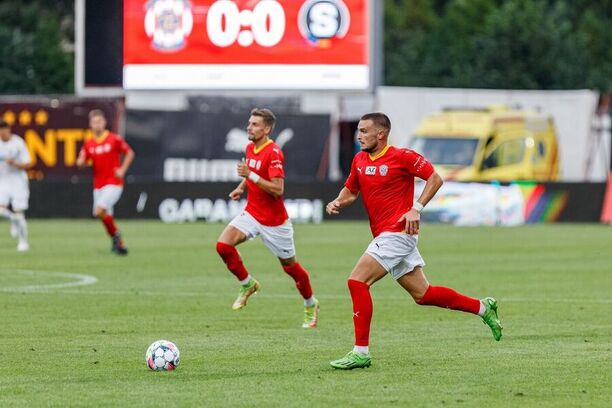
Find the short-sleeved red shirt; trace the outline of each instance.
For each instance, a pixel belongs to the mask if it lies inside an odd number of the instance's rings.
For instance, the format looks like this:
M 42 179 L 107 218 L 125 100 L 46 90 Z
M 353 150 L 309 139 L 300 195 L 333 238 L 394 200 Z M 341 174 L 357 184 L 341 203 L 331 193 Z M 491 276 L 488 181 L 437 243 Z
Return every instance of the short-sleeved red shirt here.
M 433 174 L 434 168 L 424 157 L 412 150 L 388 146 L 374 158 L 364 151 L 357 153 L 353 160 L 351 171 L 344 185 L 353 193 L 360 192 L 370 221 L 371 230 L 374 238 L 383 232 L 400 232 L 405 230 L 405 221 L 398 222 L 401 216 L 412 208 L 414 196 L 414 176 L 427 180 Z
M 123 180 L 115 177 L 115 170 L 121 166 L 121 155 L 125 154 L 132 148 L 119 136 L 111 132 L 107 132 L 105 136 L 90 139 L 84 142 L 82 149 L 87 160 L 91 160 L 93 167 L 93 181 L 94 189 L 98 189 L 108 185 L 123 185 Z
M 268 226 L 277 226 L 282 224 L 289 218 L 282 197 L 275 197 L 264 191 L 255 183 L 247 178 L 247 202 L 246 211 L 250 213 L 260 224 Z M 274 178 L 284 178 L 284 156 L 281 149 L 271 140 L 257 149 L 253 143 L 248 144 L 246 150 L 246 163 L 250 170 L 268 181 Z

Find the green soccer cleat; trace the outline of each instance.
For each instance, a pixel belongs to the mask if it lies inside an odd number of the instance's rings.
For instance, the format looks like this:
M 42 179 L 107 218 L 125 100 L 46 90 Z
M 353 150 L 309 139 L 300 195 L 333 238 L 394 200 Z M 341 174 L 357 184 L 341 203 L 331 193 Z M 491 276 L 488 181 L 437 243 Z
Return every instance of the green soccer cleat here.
M 308 329 L 309 328 L 316 328 L 318 321 L 318 316 L 320 308 L 319 302 L 315 297 L 313 306 L 306 306 L 304 310 L 304 318 L 302 328 Z
M 261 286 L 258 281 L 251 277 L 251 281 L 246 285 L 241 286 L 239 294 L 232 306 L 232 310 L 237 310 L 241 309 L 246 306 L 248 298 L 252 295 L 258 292 Z
M 370 355 L 363 355 L 354 351 L 350 351 L 346 356 L 340 359 L 329 362 L 331 366 L 336 369 L 346 370 L 350 370 L 356 368 L 365 368 L 370 367 L 371 363 L 371 359 Z
M 483 322 L 490 327 L 493 335 L 496 341 L 500 340 L 502 336 L 502 326 L 497 313 L 497 301 L 490 297 L 485 298 L 480 300 L 484 305 L 486 309 L 484 314 L 482 317 Z

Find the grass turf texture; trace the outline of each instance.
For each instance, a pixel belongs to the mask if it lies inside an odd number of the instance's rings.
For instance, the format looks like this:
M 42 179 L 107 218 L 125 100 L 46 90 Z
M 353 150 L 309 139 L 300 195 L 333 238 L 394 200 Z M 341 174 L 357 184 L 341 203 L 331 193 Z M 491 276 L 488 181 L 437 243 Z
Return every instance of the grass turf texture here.
M 432 283 L 451 287 L 474 296 L 494 295 L 499 301 L 505 336 L 499 344 L 479 318 L 463 313 L 416 305 L 389 276 L 373 286 L 374 314 L 371 338 L 372 368 L 345 372 L 332 370 L 327 363 L 344 355 L 352 347 L 352 311 L 345 280 L 371 237 L 366 223 L 326 223 L 322 225 L 296 225 L 298 258 L 311 275 L 315 292 L 322 304 L 320 326 L 315 331 L 301 330 L 302 302 L 292 282 L 259 239 L 239 247 L 248 269 L 262 284 L 262 290 L 242 312 L 230 309 L 239 288 L 214 251 L 214 243 L 223 226 L 202 224 L 166 225 L 156 222 L 119 221 L 131 254 L 123 258 L 112 255 L 101 226 L 93 221 L 34 221 L 30 223 L 32 251 L 20 255 L 8 235 L 8 223 L 0 222 L 0 304 L 2 328 L 0 335 L 0 406 L 416 406 L 609 406 L 611 385 L 612 229 L 595 225 L 530 226 L 518 228 L 459 228 L 424 225 L 419 247 L 427 262 L 426 273 Z M 149 344 L 158 339 L 169 339 L 180 347 L 182 363 L 175 372 L 152 372 L 145 366 L 144 355 Z M 74 281 L 50 272 L 86 274 L 99 279 L 95 285 L 23 292 L 23 286 L 56 284 Z

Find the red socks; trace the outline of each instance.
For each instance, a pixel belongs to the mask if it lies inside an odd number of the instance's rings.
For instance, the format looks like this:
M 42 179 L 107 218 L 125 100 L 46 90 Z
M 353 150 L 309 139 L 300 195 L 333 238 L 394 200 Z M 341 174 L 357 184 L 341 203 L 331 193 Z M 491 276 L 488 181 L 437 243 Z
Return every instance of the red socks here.
M 439 286 L 434 286 L 430 285 L 421 300 L 416 303 L 422 305 L 431 305 L 454 310 L 458 310 L 474 314 L 478 314 L 481 305 L 480 300 L 463 295 L 450 288 Z
M 248 273 L 244 265 L 236 248 L 230 245 L 221 242 L 217 242 L 216 246 L 216 250 L 223 260 L 229 270 L 237 277 L 239 281 L 243 281 L 248 277 Z
M 114 237 L 115 236 L 117 232 L 117 228 L 115 224 L 113 216 L 110 214 L 105 215 L 101 220 L 105 227 L 107 232 L 110 237 Z
M 350 279 L 348 281 L 348 285 L 353 305 L 353 318 L 355 334 L 355 346 L 368 346 L 369 342 L 369 335 L 370 327 L 373 311 L 372 299 L 370 294 L 369 287 L 366 283 Z
M 308 299 L 312 297 L 312 289 L 310 283 L 308 274 L 297 261 L 291 266 L 283 266 L 283 270 L 295 280 L 296 287 L 304 299 Z

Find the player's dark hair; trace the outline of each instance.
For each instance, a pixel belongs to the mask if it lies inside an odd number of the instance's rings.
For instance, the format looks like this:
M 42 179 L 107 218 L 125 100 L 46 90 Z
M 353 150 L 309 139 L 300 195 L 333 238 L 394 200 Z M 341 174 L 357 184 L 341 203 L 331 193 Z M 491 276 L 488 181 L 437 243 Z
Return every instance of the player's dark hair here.
M 89 119 L 91 119 L 98 116 L 103 118 L 106 119 L 106 117 L 104 113 L 101 109 L 94 109 L 89 112 Z
M 253 116 L 263 117 L 263 121 L 266 126 L 270 126 L 273 131 L 276 121 L 276 117 L 273 112 L 269 109 L 265 108 L 255 108 L 253 109 L 252 109 L 250 114 Z
M 0 119 L 0 129 L 9 128 L 10 128 L 10 126 L 8 122 L 3 119 Z
M 386 133 L 389 134 L 391 129 L 391 123 L 389 118 L 386 114 L 379 112 L 374 112 L 372 113 L 368 113 L 362 116 L 359 120 L 371 120 L 374 124 L 376 126 L 385 130 Z

